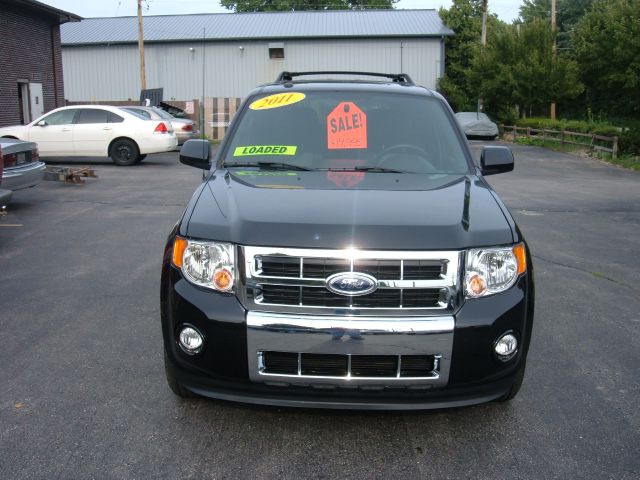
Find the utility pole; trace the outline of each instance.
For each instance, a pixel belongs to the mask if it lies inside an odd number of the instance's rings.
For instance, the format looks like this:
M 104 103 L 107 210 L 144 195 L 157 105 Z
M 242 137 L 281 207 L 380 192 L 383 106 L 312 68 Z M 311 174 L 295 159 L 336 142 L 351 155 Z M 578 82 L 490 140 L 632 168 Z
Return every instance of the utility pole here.
M 138 42 L 140 58 L 140 82 L 142 90 L 146 90 L 145 57 L 144 54 L 144 40 L 142 20 L 142 0 L 137 0 L 138 31 Z
M 488 0 L 483 0 L 483 10 L 482 25 L 481 42 L 483 49 L 486 45 L 487 41 L 487 22 L 488 4 Z
M 484 50 L 486 46 L 487 40 L 487 18 L 488 4 L 488 0 L 483 0 L 483 11 L 482 22 L 481 41 L 482 49 Z M 477 107 L 477 115 L 479 116 L 480 111 L 483 110 L 483 100 L 479 97 Z
M 557 56 L 556 37 L 556 0 L 552 0 L 551 5 L 551 27 L 553 35 L 552 58 L 553 63 L 555 64 L 556 54 Z M 553 101 L 550 106 L 550 116 L 552 120 L 556 120 L 556 103 L 557 102 Z

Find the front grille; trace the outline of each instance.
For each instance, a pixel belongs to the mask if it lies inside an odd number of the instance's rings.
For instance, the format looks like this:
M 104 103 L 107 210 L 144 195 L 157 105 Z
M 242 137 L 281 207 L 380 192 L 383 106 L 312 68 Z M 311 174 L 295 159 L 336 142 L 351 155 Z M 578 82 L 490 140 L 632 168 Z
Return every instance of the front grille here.
M 334 274 L 351 270 L 351 261 L 342 259 L 318 258 L 301 258 L 276 255 L 256 257 L 257 270 L 264 276 L 295 278 L 313 278 L 324 279 Z M 446 264 L 439 260 L 394 260 L 358 259 L 353 261 L 353 271 L 368 274 L 382 280 L 429 280 L 440 279 L 446 268 Z
M 265 284 L 258 287 L 261 292 L 256 297 L 261 298 L 260 303 L 276 305 L 302 305 L 314 307 L 391 308 L 435 308 L 440 304 L 445 294 L 439 289 L 381 289 L 367 295 L 350 297 L 341 295 L 331 292 L 323 287 L 306 287 Z
M 424 315 L 427 309 L 433 310 L 433 314 L 454 311 L 459 287 L 459 274 L 461 251 L 385 251 L 301 249 L 241 246 L 240 258 L 243 262 L 241 281 L 244 287 L 240 291 L 239 297 L 247 310 L 297 314 L 326 314 L 327 309 L 351 309 L 353 315 L 384 315 L 389 316 Z M 326 280 L 334 274 L 351 272 L 366 274 L 377 281 L 377 289 L 368 295 L 354 296 L 335 294 L 326 287 Z
M 435 355 L 349 355 L 276 352 L 267 351 L 260 353 L 262 360 L 262 373 L 266 374 L 317 377 L 344 377 L 373 378 L 411 378 L 432 377 L 437 375 L 438 369 Z

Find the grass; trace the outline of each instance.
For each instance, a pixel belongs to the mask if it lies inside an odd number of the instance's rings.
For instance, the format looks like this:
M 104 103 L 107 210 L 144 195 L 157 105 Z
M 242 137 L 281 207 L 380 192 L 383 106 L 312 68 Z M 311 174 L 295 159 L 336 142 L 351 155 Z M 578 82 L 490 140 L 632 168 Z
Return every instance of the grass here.
M 545 141 L 535 138 L 517 137 L 515 143 L 526 145 L 538 146 L 561 152 L 570 153 L 582 153 L 602 161 L 625 168 L 640 172 L 640 157 L 627 154 L 623 154 L 614 159 L 608 153 L 591 150 L 587 147 L 569 144 L 562 145 L 558 142 L 550 141 Z

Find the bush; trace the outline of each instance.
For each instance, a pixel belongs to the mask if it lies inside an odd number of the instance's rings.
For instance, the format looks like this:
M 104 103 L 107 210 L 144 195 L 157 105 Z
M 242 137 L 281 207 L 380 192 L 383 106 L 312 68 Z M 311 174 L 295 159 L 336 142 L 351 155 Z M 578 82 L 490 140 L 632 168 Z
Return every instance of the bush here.
M 515 124 L 520 127 L 527 127 L 536 129 L 563 130 L 581 133 L 592 133 L 597 135 L 608 136 L 620 135 L 621 128 L 607 123 L 581 121 L 577 120 L 553 120 L 541 117 L 534 117 L 525 119 L 518 119 Z
M 585 121 L 569 120 L 564 125 L 564 130 L 581 133 L 591 133 L 591 129 L 595 127 L 595 124 L 591 124 Z
M 592 129 L 590 133 L 593 133 L 597 135 L 608 136 L 619 136 L 621 131 L 620 128 L 609 125 L 600 125 Z
M 634 123 L 628 126 L 623 132 L 619 133 L 619 146 L 621 153 L 633 155 L 640 155 L 640 122 L 638 123 Z
M 552 120 L 548 118 L 534 117 L 524 119 L 518 119 L 515 124 L 520 127 L 539 129 L 545 128 L 546 129 L 561 129 L 561 122 L 557 120 Z

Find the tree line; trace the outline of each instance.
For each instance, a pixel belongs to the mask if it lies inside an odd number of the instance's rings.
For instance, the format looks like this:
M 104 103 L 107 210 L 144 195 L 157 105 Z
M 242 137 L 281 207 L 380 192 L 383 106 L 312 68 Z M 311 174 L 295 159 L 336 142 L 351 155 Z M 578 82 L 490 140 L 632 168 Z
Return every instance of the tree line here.
M 506 121 L 521 117 L 548 115 L 550 102 L 557 102 L 560 116 L 588 120 L 603 118 L 625 123 L 636 121 L 640 114 L 640 0 L 557 0 L 556 30 L 551 29 L 551 0 L 525 0 L 521 6 L 519 18 L 509 25 L 491 14 L 488 19 L 488 39 L 485 48 L 480 43 L 482 20 L 482 0 L 454 0 L 452 6 L 439 12 L 442 19 L 457 35 L 446 39 L 445 74 L 439 83 L 439 88 L 457 110 L 476 110 L 479 97 L 483 100 L 484 109 L 498 119 Z

